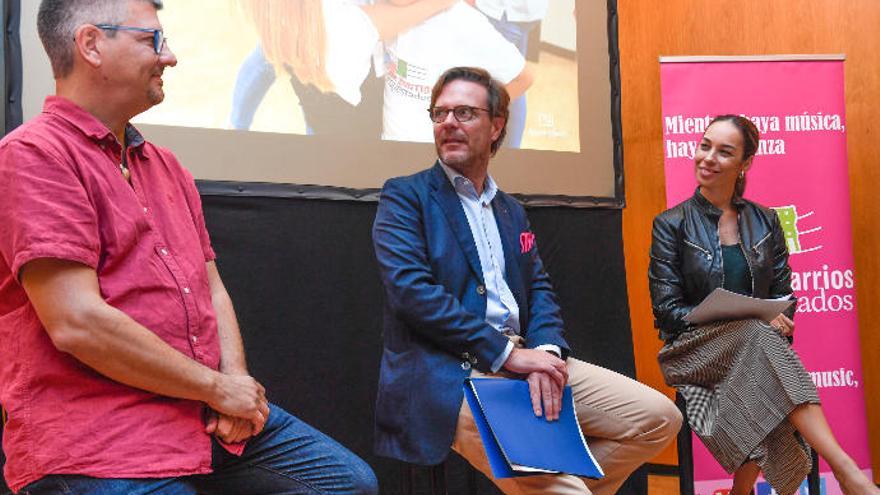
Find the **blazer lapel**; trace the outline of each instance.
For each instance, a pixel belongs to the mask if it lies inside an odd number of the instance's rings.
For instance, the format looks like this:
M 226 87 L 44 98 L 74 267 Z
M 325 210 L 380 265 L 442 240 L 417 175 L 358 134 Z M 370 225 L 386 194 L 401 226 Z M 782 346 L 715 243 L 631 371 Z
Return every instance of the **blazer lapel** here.
M 471 268 L 481 283 L 484 283 L 482 269 L 471 230 L 457 194 L 438 162 L 433 168 L 432 181 L 433 190 L 432 197 L 439 205 Z
M 521 273 L 518 256 L 520 248 L 518 240 L 519 239 L 520 231 L 514 223 L 510 210 L 505 201 L 502 200 L 501 191 L 496 195 L 493 201 L 493 211 L 501 238 L 505 261 L 505 278 L 509 287 L 514 295 L 518 303 L 522 301 L 520 292 L 521 282 Z

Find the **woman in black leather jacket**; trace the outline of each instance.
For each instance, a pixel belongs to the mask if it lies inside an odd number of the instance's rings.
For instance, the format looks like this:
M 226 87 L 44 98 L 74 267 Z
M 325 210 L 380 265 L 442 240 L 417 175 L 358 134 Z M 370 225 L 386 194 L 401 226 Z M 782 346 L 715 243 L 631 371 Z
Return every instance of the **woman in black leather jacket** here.
M 822 412 L 815 386 L 790 344 L 795 306 L 769 321 L 743 320 L 694 325 L 683 318 L 717 287 L 759 298 L 794 298 L 791 287 L 791 271 L 783 232 L 776 212 L 743 198 L 745 175 L 751 165 L 759 143 L 758 129 L 747 119 L 733 114 L 716 117 L 708 126 L 694 155 L 697 188 L 692 197 L 657 216 L 654 221 L 649 278 L 655 325 L 665 343 L 658 357 L 666 381 L 686 399 L 689 424 L 723 467 L 734 474 L 733 495 L 749 494 L 760 471 L 779 494 L 795 493 L 810 468 L 810 456 L 798 432 L 829 463 L 845 494 L 876 494 L 880 493 L 836 442 Z

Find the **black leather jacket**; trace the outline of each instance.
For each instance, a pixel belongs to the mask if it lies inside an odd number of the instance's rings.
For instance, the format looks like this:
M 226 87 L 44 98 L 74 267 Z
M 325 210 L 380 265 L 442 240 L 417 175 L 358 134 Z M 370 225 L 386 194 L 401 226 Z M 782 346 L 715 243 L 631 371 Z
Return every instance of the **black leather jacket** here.
M 654 219 L 650 254 L 649 279 L 655 327 L 659 329 L 661 339 L 668 340 L 693 327 L 682 318 L 716 288 L 723 286 L 724 277 L 718 223 L 722 212 L 701 195 L 698 188 L 691 198 L 660 214 Z M 762 298 L 792 297 L 791 275 L 784 235 L 777 214 L 773 210 L 744 199 L 735 198 L 733 204 L 738 210 L 740 242 L 752 277 L 752 296 Z M 793 304 L 786 314 L 791 318 L 796 308 Z

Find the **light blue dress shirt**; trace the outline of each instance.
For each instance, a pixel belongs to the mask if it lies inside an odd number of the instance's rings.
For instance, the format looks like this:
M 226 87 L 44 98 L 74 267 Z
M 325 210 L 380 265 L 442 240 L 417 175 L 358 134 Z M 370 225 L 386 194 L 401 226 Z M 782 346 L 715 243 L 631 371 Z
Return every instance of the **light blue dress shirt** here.
M 459 198 L 466 216 L 478 253 L 486 290 L 487 304 L 485 319 L 486 323 L 501 332 L 520 334 L 519 307 L 505 279 L 505 261 L 502 243 L 495 218 L 492 201 L 499 190 L 492 176 L 487 176 L 482 194 L 478 195 L 476 189 L 471 181 L 444 163 L 439 162 L 453 186 Z M 507 359 L 515 346 L 509 342 L 506 349 L 491 365 L 492 372 L 498 371 Z M 560 355 L 558 345 L 541 345 L 537 349 L 548 350 Z

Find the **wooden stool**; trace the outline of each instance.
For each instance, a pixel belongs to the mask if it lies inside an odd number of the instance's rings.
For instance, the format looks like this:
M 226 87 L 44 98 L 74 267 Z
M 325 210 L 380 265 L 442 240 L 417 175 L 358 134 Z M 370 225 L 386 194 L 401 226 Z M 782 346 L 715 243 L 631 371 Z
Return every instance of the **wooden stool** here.
M 417 470 L 422 469 L 429 469 L 431 491 L 431 495 L 447 495 L 446 474 L 446 469 L 445 462 L 432 466 L 420 466 L 413 464 L 405 463 L 401 463 L 401 493 L 404 495 L 413 495 Z
M 401 462 L 400 466 L 401 472 L 401 491 L 402 495 L 414 495 L 415 483 L 418 472 L 427 470 L 430 482 L 431 491 L 430 495 L 448 495 L 447 481 L 446 477 L 447 465 L 447 461 L 441 463 L 433 466 L 423 466 Z M 476 471 L 472 467 L 468 465 L 467 470 L 467 491 L 464 495 L 477 495 L 477 482 Z

